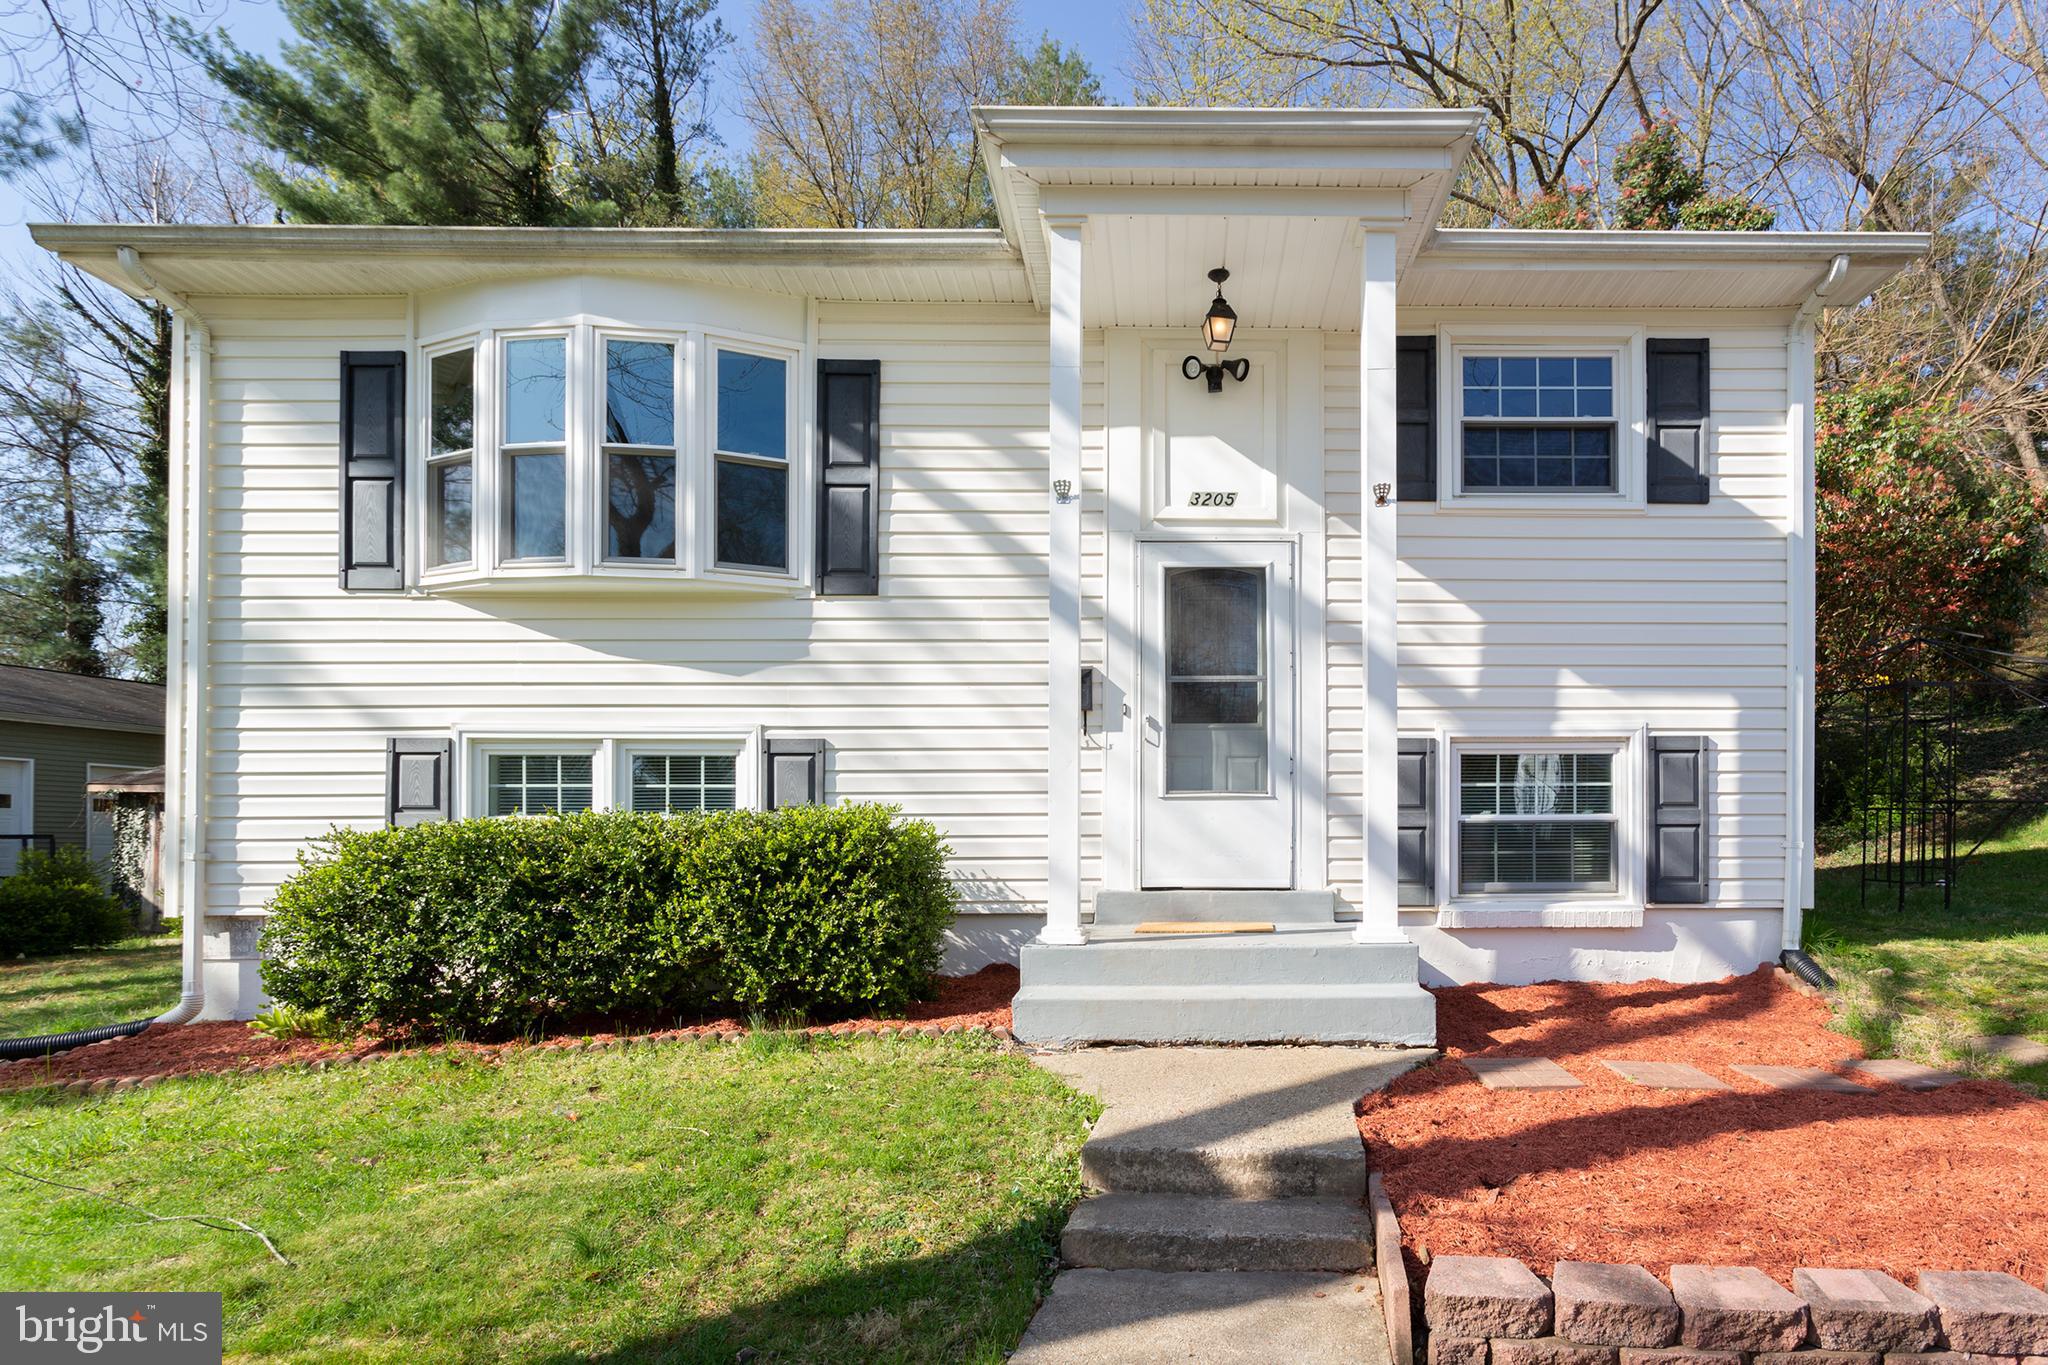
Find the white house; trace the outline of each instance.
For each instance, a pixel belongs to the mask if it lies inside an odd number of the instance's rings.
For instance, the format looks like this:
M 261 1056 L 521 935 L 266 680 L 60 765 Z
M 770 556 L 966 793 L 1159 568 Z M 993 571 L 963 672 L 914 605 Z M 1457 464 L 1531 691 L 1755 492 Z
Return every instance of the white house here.
M 1430 1038 L 1427 982 L 1716 977 L 1795 947 L 1811 889 L 1812 333 L 1822 308 L 1853 304 L 1926 248 L 1916 235 L 1455 231 L 1436 227 L 1479 120 L 1467 111 L 987 108 L 978 113 L 999 231 L 846 231 L 37 226 L 44 247 L 177 316 L 170 908 L 187 913 L 189 1014 L 246 1016 L 261 1005 L 257 949 L 265 904 L 306 841 L 329 825 L 614 805 L 645 809 L 854 800 L 892 801 L 946 832 L 962 897 L 953 962 L 1024 959 L 1017 1027 L 1028 1037 Z M 1271 922 L 1272 933 L 1137 934 L 1137 921 Z

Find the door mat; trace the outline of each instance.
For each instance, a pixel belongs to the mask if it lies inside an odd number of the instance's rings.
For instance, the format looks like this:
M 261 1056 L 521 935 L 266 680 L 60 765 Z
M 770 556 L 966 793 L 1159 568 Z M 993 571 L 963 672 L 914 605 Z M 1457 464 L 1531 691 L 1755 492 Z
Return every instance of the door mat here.
M 1181 934 L 1214 933 L 1239 934 L 1274 933 L 1275 925 L 1268 922 L 1221 921 L 1153 921 L 1139 923 L 1133 931 L 1138 934 Z

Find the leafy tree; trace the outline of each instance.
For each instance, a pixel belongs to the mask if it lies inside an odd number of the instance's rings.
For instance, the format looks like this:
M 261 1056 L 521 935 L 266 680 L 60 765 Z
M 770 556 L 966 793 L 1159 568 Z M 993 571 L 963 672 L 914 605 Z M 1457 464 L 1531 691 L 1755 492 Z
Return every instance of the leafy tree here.
M 571 225 L 614 221 L 619 209 L 608 201 L 572 203 L 562 196 L 553 168 L 558 146 L 557 129 L 600 42 L 601 0 L 281 0 L 300 41 L 284 47 L 286 69 L 236 47 L 228 37 L 205 38 L 185 29 L 183 43 L 236 102 L 238 125 L 301 171 L 251 166 L 252 176 L 286 216 L 301 222 L 469 225 Z
M 1044 106 L 1095 106 L 1104 103 L 1100 80 L 1078 49 L 1064 48 L 1048 34 L 1042 34 L 1037 48 L 1017 51 L 1011 70 L 999 88 L 998 97 L 1005 104 Z
M 575 114 L 563 136 L 565 153 L 558 161 L 573 192 L 588 201 L 616 203 L 623 223 L 636 226 L 685 224 L 744 225 L 726 220 L 749 215 L 731 202 L 732 174 L 695 156 L 717 144 L 706 111 L 709 78 L 714 58 L 731 44 L 731 36 L 713 13 L 717 0 L 611 0 L 599 23 L 601 49 L 578 82 Z
M 834 0 L 809 9 L 793 0 L 763 0 L 754 14 L 754 48 L 744 65 L 745 115 L 755 132 L 751 165 L 754 202 L 763 225 L 926 228 L 989 226 L 995 217 L 975 144 L 969 108 L 994 101 L 1016 63 L 1006 0 Z
M 1686 159 L 1676 124 L 1668 119 L 1646 125 L 1619 150 L 1612 168 L 1617 189 L 1616 226 L 1626 229 L 1688 229 L 1768 230 L 1776 220 L 1772 211 L 1735 196 L 1709 194 L 1704 172 Z
M 0 322 L 0 529 L 20 569 L 0 585 L 0 660 L 96 676 L 109 671 L 101 646 L 110 573 L 104 554 L 125 531 L 122 464 L 137 441 L 117 399 L 110 401 L 99 379 L 79 368 L 66 318 L 53 309 L 19 309 Z
M 1991 648 L 2006 647 L 2025 628 L 2031 600 L 2048 581 L 2042 534 L 2048 529 L 2048 499 L 2015 474 L 1975 454 L 1967 418 L 1950 399 L 1922 400 L 1911 376 L 1894 375 L 1859 383 L 1822 397 L 1816 412 L 1818 669 L 1824 688 L 1870 681 L 1874 668 L 1923 663 L 1917 641 L 1961 636 Z

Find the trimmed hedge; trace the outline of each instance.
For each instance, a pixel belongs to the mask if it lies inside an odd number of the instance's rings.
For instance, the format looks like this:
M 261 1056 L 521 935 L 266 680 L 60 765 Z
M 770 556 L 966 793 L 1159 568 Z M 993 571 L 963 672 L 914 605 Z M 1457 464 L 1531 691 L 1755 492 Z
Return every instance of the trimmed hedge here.
M 14 874 L 0 880 L 0 957 L 54 954 L 106 946 L 131 932 L 129 912 L 101 886 L 95 867 L 83 850 L 68 845 L 50 853 L 37 849 L 22 850 Z
M 277 891 L 264 939 L 264 987 L 277 1002 L 323 1012 L 341 1024 L 500 1034 L 563 1018 L 674 1013 L 721 1006 L 802 1013 L 901 1007 L 928 990 L 956 904 L 943 864 L 951 851 L 928 823 L 900 820 L 893 806 L 843 805 L 669 816 L 613 812 L 537 818 L 475 819 L 378 830 L 333 829 L 301 856 L 301 871 Z

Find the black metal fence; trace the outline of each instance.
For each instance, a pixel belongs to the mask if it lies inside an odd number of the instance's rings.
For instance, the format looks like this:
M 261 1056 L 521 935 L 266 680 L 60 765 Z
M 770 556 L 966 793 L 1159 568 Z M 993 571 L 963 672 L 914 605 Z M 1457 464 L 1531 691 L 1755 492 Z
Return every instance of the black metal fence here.
M 56 846 L 55 836 L 51 834 L 35 833 L 20 834 L 0 834 L 0 859 L 0 869 L 10 872 L 17 866 L 20 852 L 26 849 L 35 848 L 49 854 L 54 854 Z
M 1945 910 L 1965 863 L 1986 841 L 2048 806 L 2048 661 L 1947 643 L 1931 650 L 1919 641 L 1915 666 L 1944 676 L 1892 678 L 1827 694 L 1818 700 L 1819 771 L 1816 776 L 1821 817 L 1841 835 L 1851 831 L 1860 846 L 1860 895 L 1865 906 L 1882 897 L 1903 913 L 1912 890 L 1938 889 Z

